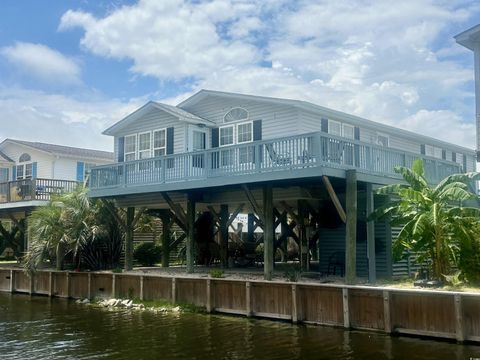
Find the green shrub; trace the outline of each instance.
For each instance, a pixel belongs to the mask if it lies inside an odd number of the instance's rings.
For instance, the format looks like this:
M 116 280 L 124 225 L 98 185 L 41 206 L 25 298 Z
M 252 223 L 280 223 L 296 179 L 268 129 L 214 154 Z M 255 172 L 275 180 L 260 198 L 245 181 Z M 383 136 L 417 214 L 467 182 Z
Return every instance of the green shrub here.
M 219 269 L 211 269 L 209 272 L 210 277 L 215 278 L 223 278 L 224 274 L 224 271 Z
M 153 266 L 161 260 L 161 246 L 157 245 L 154 243 L 141 243 L 135 247 L 133 256 L 135 260 L 143 266 Z

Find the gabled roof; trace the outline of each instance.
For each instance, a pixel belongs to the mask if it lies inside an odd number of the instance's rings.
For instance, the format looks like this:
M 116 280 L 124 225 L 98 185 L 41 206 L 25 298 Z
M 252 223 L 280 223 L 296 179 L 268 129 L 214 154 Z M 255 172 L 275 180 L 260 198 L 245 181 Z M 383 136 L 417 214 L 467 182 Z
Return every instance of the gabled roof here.
M 103 134 L 108 135 L 114 135 L 118 131 L 132 123 L 136 121 L 141 117 L 153 109 L 157 109 L 165 112 L 179 119 L 179 121 L 183 121 L 195 124 L 214 125 L 212 121 L 207 120 L 190 113 L 178 107 L 166 104 L 151 101 L 146 104 L 112 126 L 104 131 Z
M 474 50 L 475 44 L 480 44 L 480 24 L 479 24 L 455 36 L 454 37 L 457 43 L 471 50 Z
M 14 163 L 14 161 L 5 154 L 4 153 L 0 151 L 0 161 L 3 161 L 10 162 Z
M 417 140 L 418 142 L 451 148 L 466 153 L 475 153 L 472 149 L 461 146 L 406 130 L 356 116 L 350 114 L 320 106 L 306 101 L 242 94 L 202 89 L 176 106 L 180 108 L 188 108 L 202 101 L 209 96 L 216 96 L 247 101 L 260 101 L 278 105 L 291 106 L 320 115 L 327 118 L 340 120 L 344 119 L 357 126 L 370 128 L 376 131 L 383 132 Z
M 11 143 L 19 145 L 24 146 L 44 152 L 54 155 L 58 155 L 62 156 L 84 158 L 88 159 L 109 160 L 114 160 L 114 154 L 111 152 L 81 148 L 52 144 L 11 139 L 5 139 L 1 144 L 0 142 L 0 147 L 7 143 Z

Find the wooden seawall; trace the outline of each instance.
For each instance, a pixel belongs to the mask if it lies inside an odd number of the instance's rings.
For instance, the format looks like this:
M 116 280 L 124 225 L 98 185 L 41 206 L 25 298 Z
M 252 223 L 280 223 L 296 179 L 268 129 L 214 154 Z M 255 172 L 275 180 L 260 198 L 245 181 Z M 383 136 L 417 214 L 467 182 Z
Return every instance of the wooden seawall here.
M 352 329 L 372 330 L 389 333 L 395 333 L 480 342 L 480 293 L 471 293 L 388 288 L 326 284 L 275 282 L 185 277 L 175 277 L 141 274 L 84 273 L 74 272 L 40 271 L 31 277 L 19 269 L 0 269 L 0 291 L 34 294 L 69 298 L 120 297 L 128 297 L 149 300 L 167 299 L 175 303 L 187 303 L 205 307 L 208 312 L 235 314 L 316 324 L 336 326 Z

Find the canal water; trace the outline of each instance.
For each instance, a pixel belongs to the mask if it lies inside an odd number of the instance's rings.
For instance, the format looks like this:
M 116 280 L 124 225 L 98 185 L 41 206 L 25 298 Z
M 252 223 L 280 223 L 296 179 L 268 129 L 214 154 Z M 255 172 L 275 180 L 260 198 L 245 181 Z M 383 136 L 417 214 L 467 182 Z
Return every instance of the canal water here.
M 4 294 L 0 294 L 0 359 L 239 359 L 463 359 L 480 358 L 480 346 L 470 345 L 459 345 L 447 342 L 400 337 L 392 337 L 377 333 L 349 331 L 341 329 L 317 326 L 296 326 L 288 323 L 213 315 L 185 313 L 181 314 L 155 314 L 145 311 L 111 310 L 76 304 L 63 299 Z

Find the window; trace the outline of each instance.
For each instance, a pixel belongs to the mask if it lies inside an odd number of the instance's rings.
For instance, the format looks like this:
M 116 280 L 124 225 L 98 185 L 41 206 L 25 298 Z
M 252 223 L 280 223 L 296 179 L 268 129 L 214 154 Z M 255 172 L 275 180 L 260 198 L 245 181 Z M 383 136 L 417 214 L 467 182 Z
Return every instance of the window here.
M 237 107 L 233 108 L 227 112 L 224 116 L 224 122 L 226 122 L 243 121 L 248 120 L 249 116 L 249 115 L 248 111 L 243 108 Z
M 166 154 L 166 130 L 164 129 L 160 129 L 162 130 L 157 130 L 153 132 L 153 149 L 154 155 L 155 157 L 162 156 Z
M 7 182 L 9 179 L 9 169 L 7 168 L 0 168 L 0 183 L 3 182 Z
M 132 161 L 136 159 L 136 144 L 137 136 L 135 135 L 127 135 L 129 136 L 125 136 L 124 155 L 124 160 L 127 161 Z
M 199 131 L 193 131 L 192 134 L 192 141 L 193 151 L 202 150 L 204 150 L 206 147 L 206 136 L 205 132 Z
M 221 127 L 219 131 L 219 142 L 220 146 L 225 146 L 234 144 L 234 127 L 233 125 L 231 126 Z
M 247 123 L 237 124 L 237 143 L 240 143 L 251 142 L 253 138 L 253 124 L 251 122 Z
M 27 153 L 23 153 L 19 158 L 19 162 L 27 162 L 31 161 L 31 156 Z
M 138 137 L 138 157 L 139 159 L 143 159 L 150 158 L 151 156 L 151 132 L 146 132 L 144 133 L 140 133 Z
M 343 124 L 342 127 L 342 131 L 343 137 L 350 139 L 354 139 L 355 137 L 355 135 L 354 126 L 347 124 Z
M 382 134 L 377 134 L 377 144 L 384 147 L 389 147 L 389 139 L 388 135 Z
M 28 153 L 23 153 L 19 158 L 19 162 L 20 164 L 16 166 L 16 180 L 31 179 L 33 176 L 33 164 L 31 161 L 31 157 Z
M 336 121 L 330 120 L 328 120 L 328 133 L 334 135 L 339 136 L 343 135 L 341 133 L 342 128 L 341 127 L 341 123 Z

